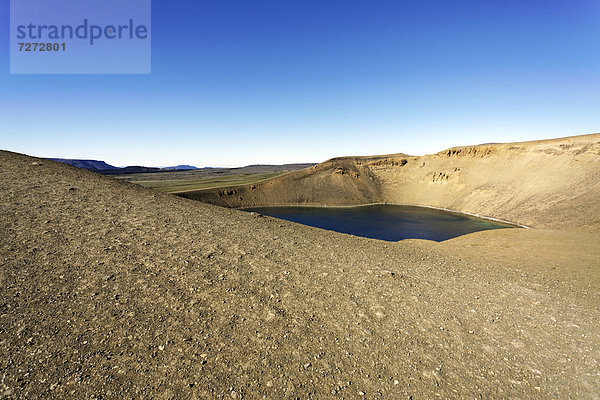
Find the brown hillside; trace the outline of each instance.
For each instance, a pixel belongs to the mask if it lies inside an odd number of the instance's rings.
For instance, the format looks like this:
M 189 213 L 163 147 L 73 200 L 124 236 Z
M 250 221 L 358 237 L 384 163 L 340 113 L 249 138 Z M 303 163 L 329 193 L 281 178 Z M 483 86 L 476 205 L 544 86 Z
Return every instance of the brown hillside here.
M 352 205 L 378 202 L 433 206 L 502 219 L 529 226 L 543 228 L 600 229 L 600 133 L 582 136 L 529 142 L 472 146 L 452 148 L 433 155 L 414 157 L 401 154 L 372 157 L 351 157 L 337 158 L 307 169 L 251 185 L 221 189 L 182 193 L 179 195 L 229 207 L 246 207 L 262 205 L 300 204 L 313 205 Z
M 241 399 L 301 399 L 562 398 L 597 399 L 600 395 L 600 308 L 600 233 L 526 229 L 508 229 L 480 232 L 440 243 L 417 240 L 390 243 L 331 232 L 168 195 L 50 161 L 0 151 L 0 397 L 11 399 Z M 520 159 L 517 151 L 494 146 L 493 155 L 434 155 L 420 171 L 413 157 L 402 167 L 403 156 L 337 160 L 272 182 L 273 187 L 297 180 L 322 182 L 322 187 L 347 188 L 355 202 L 376 200 L 387 193 L 386 181 L 396 175 L 436 193 L 455 186 L 448 198 L 458 199 L 459 186 L 449 177 L 446 183 L 420 181 L 442 166 L 488 163 L 507 152 L 516 156 L 510 165 Z M 589 175 L 590 188 L 597 184 L 596 144 L 573 156 L 575 145 L 560 155 L 529 151 L 535 166 L 556 164 L 553 172 L 570 163 L 578 181 Z M 472 166 L 463 170 L 463 179 L 481 174 Z M 562 192 L 537 189 L 530 196 Z M 544 174 L 531 168 L 529 181 Z M 504 185 L 517 179 L 505 171 Z M 593 214 L 583 207 L 581 221 Z M 574 201 L 586 194 L 574 191 Z M 471 199 L 465 205 L 485 204 Z M 258 192 L 267 195 L 264 182 Z

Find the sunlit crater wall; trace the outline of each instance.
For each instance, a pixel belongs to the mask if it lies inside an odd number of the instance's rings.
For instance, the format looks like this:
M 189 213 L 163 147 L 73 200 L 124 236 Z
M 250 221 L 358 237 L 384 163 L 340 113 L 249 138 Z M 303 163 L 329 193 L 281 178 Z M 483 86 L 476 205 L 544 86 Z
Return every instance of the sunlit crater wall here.
M 367 157 L 348 157 L 333 159 L 308 169 L 294 172 L 252 185 L 184 193 L 182 196 L 228 207 L 244 207 L 264 205 L 310 204 L 315 205 L 355 205 L 381 202 L 439 207 L 501 219 L 539 228 L 600 229 L 600 134 L 531 142 L 483 145 L 454 148 L 432 155 L 413 157 L 402 154 Z

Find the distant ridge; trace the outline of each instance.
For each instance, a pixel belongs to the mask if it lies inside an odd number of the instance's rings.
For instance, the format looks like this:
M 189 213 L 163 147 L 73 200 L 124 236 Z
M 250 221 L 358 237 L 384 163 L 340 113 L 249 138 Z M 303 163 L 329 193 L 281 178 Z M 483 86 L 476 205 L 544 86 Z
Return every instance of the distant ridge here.
M 165 170 L 193 170 L 198 169 L 197 167 L 189 165 L 176 165 L 178 166 L 164 167 L 161 169 Z
M 199 168 L 189 165 L 180 165 L 160 168 L 154 167 L 135 166 L 117 167 L 110 165 L 103 161 L 95 160 L 71 159 L 53 158 L 49 158 L 50 160 L 71 165 L 78 168 L 89 170 L 105 174 L 119 174 L 142 173 L 156 172 L 176 170 L 194 170 Z
M 197 171 L 204 170 L 219 173 L 236 171 L 240 173 L 252 173 L 271 172 L 275 170 L 296 170 L 310 167 L 316 165 L 312 163 L 296 163 L 279 165 L 265 164 L 256 164 L 243 167 L 226 168 L 208 167 L 200 168 L 190 165 L 180 165 L 165 167 L 152 167 L 138 166 L 116 167 L 109 164 L 103 161 L 93 160 L 73 159 L 49 158 L 49 160 L 55 161 L 71 165 L 75 167 L 88 170 L 106 175 L 123 175 L 149 173 L 188 171 Z
M 138 173 L 152 173 L 164 171 L 164 169 L 154 167 L 134 166 L 126 166 L 128 167 L 119 168 L 112 170 L 102 170 L 96 171 L 105 175 L 133 174 Z
M 116 170 L 120 168 L 110 165 L 103 161 L 93 160 L 71 159 L 54 158 L 50 158 L 50 160 L 67 164 L 80 168 L 95 171 Z

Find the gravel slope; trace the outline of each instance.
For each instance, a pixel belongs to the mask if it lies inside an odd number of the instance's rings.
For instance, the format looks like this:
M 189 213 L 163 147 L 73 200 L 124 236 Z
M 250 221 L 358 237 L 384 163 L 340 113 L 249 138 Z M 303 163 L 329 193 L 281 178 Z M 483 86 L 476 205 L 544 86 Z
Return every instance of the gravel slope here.
M 0 395 L 9 398 L 165 398 L 387 398 L 600 398 L 600 348 L 598 287 L 600 272 L 600 238 L 597 233 L 517 229 L 476 233 L 439 244 L 417 240 L 389 243 L 344 235 L 171 196 L 53 162 L 0 151 Z

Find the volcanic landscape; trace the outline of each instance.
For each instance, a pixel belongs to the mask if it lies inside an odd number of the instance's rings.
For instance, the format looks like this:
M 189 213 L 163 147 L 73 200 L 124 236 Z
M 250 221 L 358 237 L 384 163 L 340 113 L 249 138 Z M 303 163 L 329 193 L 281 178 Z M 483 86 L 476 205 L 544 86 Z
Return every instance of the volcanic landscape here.
M 428 156 L 393 155 L 337 158 L 318 165 L 247 185 L 168 194 L 49 160 L 0 151 L 0 395 L 6 398 L 167 399 L 220 398 L 314 399 L 551 398 L 599 399 L 600 387 L 600 133 L 545 141 L 456 147 Z M 528 227 L 477 232 L 440 242 L 413 239 L 387 242 L 328 231 L 242 211 L 236 208 L 271 205 L 354 205 L 382 203 L 438 207 L 507 221 Z

